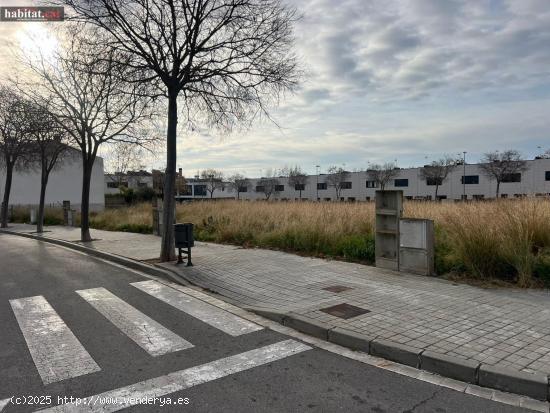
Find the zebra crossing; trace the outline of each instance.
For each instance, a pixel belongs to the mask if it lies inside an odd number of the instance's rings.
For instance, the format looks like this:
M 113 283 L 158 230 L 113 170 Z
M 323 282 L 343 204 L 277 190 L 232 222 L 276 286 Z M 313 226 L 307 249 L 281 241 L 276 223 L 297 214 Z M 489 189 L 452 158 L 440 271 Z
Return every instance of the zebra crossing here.
M 157 356 L 194 347 L 192 344 L 164 327 L 122 300 L 104 288 L 96 288 L 92 289 L 75 291 L 100 313 L 143 349 L 152 356 Z
M 99 371 L 99 367 L 72 332 L 43 296 L 37 296 L 20 299 L 10 300 L 10 304 L 24 337 L 36 367 L 45 385 L 55 382 Z
M 102 369 L 86 350 L 83 345 L 43 295 L 9 300 L 10 304 L 33 361 L 44 385 L 97 372 Z M 107 289 L 100 287 L 74 291 L 87 303 L 152 357 L 157 357 L 169 353 L 194 348 L 193 344 L 127 303 Z M 135 288 L 189 315 L 231 336 L 236 336 L 260 330 L 264 328 L 215 306 L 156 281 L 151 280 L 130 284 Z

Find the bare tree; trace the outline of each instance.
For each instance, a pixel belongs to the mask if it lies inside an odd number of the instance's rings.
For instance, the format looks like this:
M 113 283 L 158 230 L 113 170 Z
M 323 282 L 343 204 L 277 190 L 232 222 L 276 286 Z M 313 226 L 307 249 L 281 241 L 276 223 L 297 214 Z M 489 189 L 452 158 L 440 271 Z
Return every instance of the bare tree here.
M 50 174 L 59 165 L 61 161 L 75 161 L 78 155 L 78 151 L 69 147 L 69 137 L 66 131 L 58 125 L 52 115 L 39 106 L 34 105 L 30 105 L 30 123 L 31 127 L 30 131 L 32 150 L 32 160 L 35 168 L 39 169 L 41 177 L 40 180 L 41 185 L 37 221 L 37 233 L 43 233 L 45 201 L 45 196 Z
M 350 172 L 340 167 L 335 166 L 331 166 L 327 169 L 328 175 L 326 179 L 327 184 L 335 189 L 336 195 L 337 200 L 340 199 L 341 192 L 344 188 L 345 182 L 347 182 L 350 176 Z
M 519 152 L 515 150 L 507 150 L 502 152 L 497 151 L 485 153 L 479 166 L 488 179 L 496 181 L 496 198 L 498 198 L 500 190 L 500 184 L 503 182 L 512 182 L 516 180 L 516 176 L 527 170 L 526 162 L 522 160 Z
M 370 165 L 369 169 L 367 170 L 367 174 L 370 180 L 374 181 L 378 187 L 382 190 L 384 190 L 386 186 L 391 180 L 396 178 L 399 174 L 399 170 L 394 163 L 386 163 L 384 165 L 376 164 Z
M 438 196 L 438 190 L 439 186 L 445 182 L 449 175 L 452 171 L 457 165 L 457 161 L 449 156 L 445 156 L 445 157 L 438 160 L 434 161 L 429 165 L 423 167 L 420 171 L 420 178 L 426 181 L 427 185 L 435 185 L 435 194 L 434 199 L 437 200 Z
M 144 168 L 143 160 L 144 152 L 144 148 L 141 146 L 133 143 L 122 141 L 117 141 L 112 144 L 112 147 L 107 159 L 106 165 L 110 181 L 116 183 L 120 187 L 123 183 L 126 176 L 129 171 L 137 171 Z
M 6 169 L 6 173 L 3 198 L 1 208 L 0 227 L 6 228 L 8 219 L 8 210 L 14 169 L 21 167 L 24 162 L 28 160 L 28 156 L 31 148 L 30 143 L 29 110 L 29 106 L 22 96 L 5 85 L 0 85 L 0 166 Z
M 279 193 L 280 182 L 276 175 L 277 175 L 275 171 L 268 169 L 266 172 L 266 176 L 259 179 L 257 182 L 256 192 L 263 193 L 267 201 L 270 199 L 272 195 L 275 195 Z
M 109 48 L 104 42 L 91 44 L 91 40 L 102 36 L 95 30 L 71 24 L 62 35 L 61 46 L 52 58 L 41 56 L 37 60 L 29 56 L 24 62 L 34 75 L 31 81 L 20 81 L 20 89 L 25 93 L 37 104 L 52 114 L 57 124 L 67 132 L 76 146 L 80 147 L 83 169 L 81 207 L 81 241 L 90 241 L 89 220 L 89 197 L 92 172 L 98 151 L 103 144 L 116 141 L 138 144 L 149 139 L 139 126 L 139 122 L 150 118 L 150 99 L 146 98 L 147 92 L 137 73 L 121 62 L 130 62 L 130 58 L 119 51 Z
M 302 198 L 302 191 L 304 190 L 308 180 L 308 176 L 302 171 L 300 167 L 296 165 L 295 167 L 291 167 L 288 172 L 288 182 L 294 189 L 299 191 L 300 201 Z
M 172 194 L 175 180 L 178 109 L 178 97 L 182 96 L 188 122 L 193 122 L 202 119 L 207 123 L 227 130 L 252 119 L 260 112 L 269 116 L 265 107 L 269 101 L 277 101 L 281 94 L 296 87 L 298 73 L 295 55 L 291 51 L 293 39 L 292 27 L 296 16 L 296 11 L 279 0 L 166 0 L 152 3 L 148 0 L 64 0 L 60 2 L 69 5 L 76 13 L 77 17 L 100 27 L 111 35 L 110 46 L 131 53 L 134 58 L 128 63 L 134 69 L 148 73 L 168 100 L 167 119 L 167 159 L 165 191 Z M 173 224 L 173 200 L 167 197 L 165 201 L 161 250 L 161 261 L 168 261 L 175 258 Z
M 225 185 L 223 181 L 224 177 L 223 172 L 213 169 L 206 169 L 201 172 L 201 178 L 206 184 L 206 190 L 209 192 L 211 200 L 213 197 L 213 193 L 217 190 L 221 190 L 225 188 Z
M 231 189 L 237 193 L 237 199 L 240 199 L 240 192 L 248 192 L 251 186 L 250 180 L 243 175 L 238 173 L 233 175 L 228 178 L 228 184 Z

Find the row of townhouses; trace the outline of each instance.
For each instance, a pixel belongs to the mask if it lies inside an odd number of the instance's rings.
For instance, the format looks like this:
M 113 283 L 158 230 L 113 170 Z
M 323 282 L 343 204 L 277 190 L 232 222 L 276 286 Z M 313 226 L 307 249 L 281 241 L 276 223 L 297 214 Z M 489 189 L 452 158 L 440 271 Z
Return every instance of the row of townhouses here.
M 278 182 L 277 188 L 270 197 L 271 200 L 278 200 L 363 201 L 373 200 L 377 186 L 366 171 L 349 173 L 349 177 L 343 182 L 339 197 L 335 188 L 328 183 L 326 174 L 310 175 L 303 187 L 290 185 L 287 177 L 276 178 Z M 495 198 L 497 183 L 485 175 L 478 164 L 460 165 L 453 169 L 447 178 L 438 188 L 438 200 L 458 200 L 462 199 L 475 200 Z M 530 196 L 546 197 L 550 196 L 550 159 L 526 160 L 526 170 L 512 175 L 500 185 L 500 197 L 507 198 Z M 182 201 L 189 200 L 215 198 L 238 198 L 246 200 L 258 200 L 267 199 L 262 187 L 261 178 L 251 178 L 248 185 L 242 188 L 238 195 L 227 182 L 211 194 L 208 190 L 208 184 L 204 179 L 195 178 L 186 178 L 186 186 L 177 193 L 177 199 Z M 385 189 L 402 189 L 406 199 L 420 199 L 424 200 L 435 199 L 435 183 L 421 179 L 421 168 L 404 168 L 398 170 L 396 176 L 388 184 Z M 127 185 L 134 188 L 141 186 L 152 185 L 151 174 L 142 171 L 141 175 L 134 173 L 128 176 Z M 106 193 L 115 193 L 117 187 L 112 177 L 106 176 Z

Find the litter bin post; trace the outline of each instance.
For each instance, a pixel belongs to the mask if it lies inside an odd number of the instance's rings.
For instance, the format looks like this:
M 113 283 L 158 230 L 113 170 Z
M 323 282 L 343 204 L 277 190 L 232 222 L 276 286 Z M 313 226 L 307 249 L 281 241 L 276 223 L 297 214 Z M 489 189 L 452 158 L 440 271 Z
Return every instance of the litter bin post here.
M 182 253 L 187 255 L 187 266 L 192 266 L 191 255 L 191 249 L 194 245 L 193 223 L 180 223 L 174 225 L 175 246 L 178 250 L 178 259 L 177 263 L 179 264 L 183 263 Z M 187 251 L 181 251 L 185 249 Z

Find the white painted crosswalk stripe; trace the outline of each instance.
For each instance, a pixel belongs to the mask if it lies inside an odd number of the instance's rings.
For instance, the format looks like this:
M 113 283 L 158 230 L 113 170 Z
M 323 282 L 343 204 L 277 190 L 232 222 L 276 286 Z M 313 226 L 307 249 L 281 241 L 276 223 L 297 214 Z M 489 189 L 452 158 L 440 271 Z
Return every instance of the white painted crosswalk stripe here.
M 51 413 L 72 412 L 115 412 L 144 402 L 146 398 L 164 397 L 172 393 L 184 390 L 195 386 L 276 361 L 310 349 L 311 347 L 293 340 L 288 340 L 263 347 L 194 367 L 172 373 L 167 375 L 144 381 L 128 386 L 84 398 L 80 405 L 70 404 L 57 406 L 42 411 Z M 155 406 L 150 405 L 151 409 L 155 409 Z M 116 404 L 111 403 L 116 400 Z
M 10 401 L 10 399 L 6 399 L 4 400 L 0 400 L 0 412 L 2 412 L 5 407 L 6 406 L 7 406 Z
M 67 326 L 43 296 L 25 298 L 10 300 L 11 306 L 24 337 L 31 355 L 44 384 L 47 384 L 99 371 L 99 367 Z
M 104 288 L 95 288 L 91 289 L 75 291 L 106 318 L 137 344 L 151 355 L 158 356 L 169 353 L 186 349 L 193 347 L 191 343 L 174 333 L 144 314 Z
M 167 303 L 176 308 L 232 336 L 236 336 L 256 331 L 263 329 L 263 327 L 251 322 L 205 302 L 169 287 L 155 281 L 144 281 L 130 284 L 135 287 L 156 298 Z

